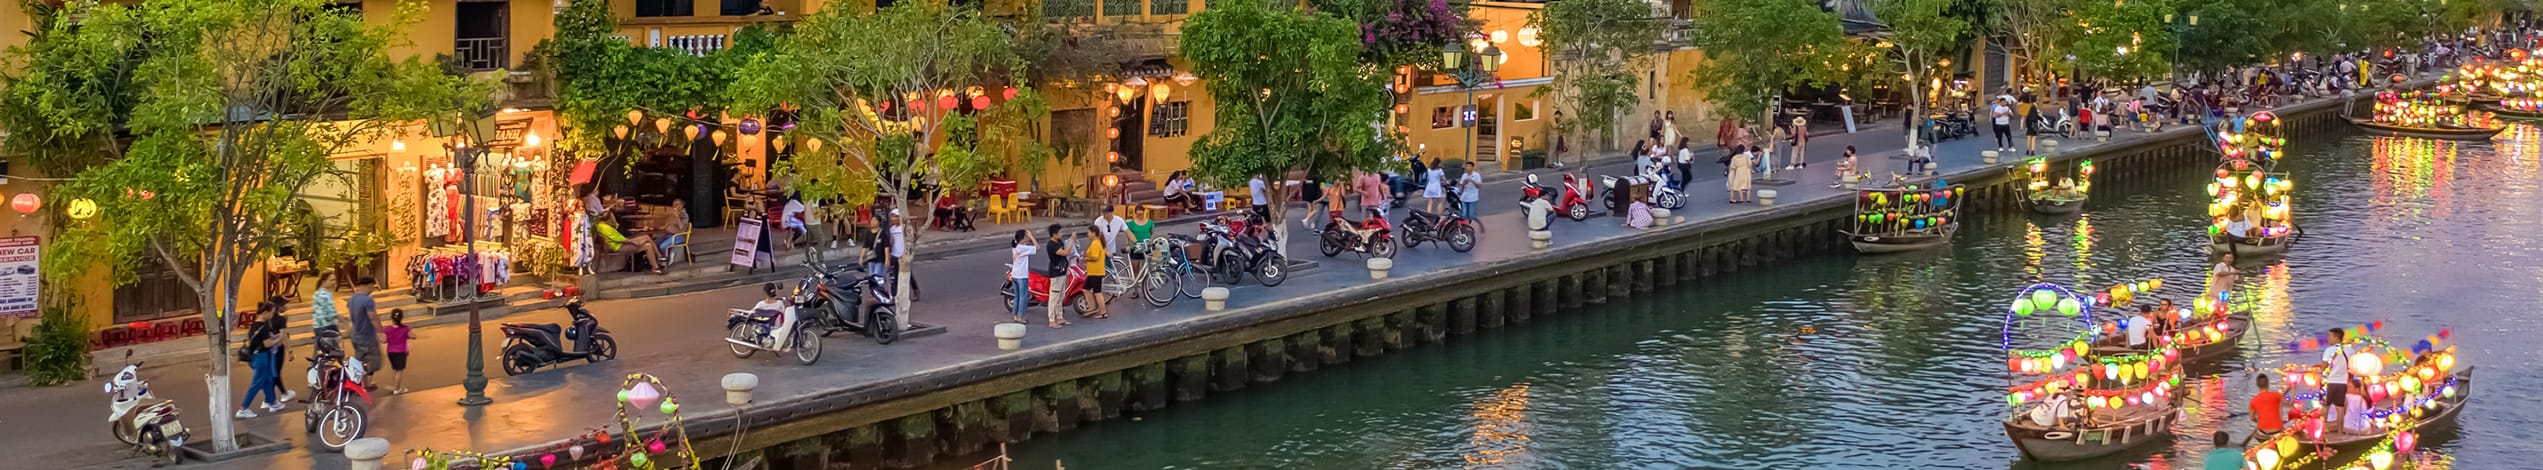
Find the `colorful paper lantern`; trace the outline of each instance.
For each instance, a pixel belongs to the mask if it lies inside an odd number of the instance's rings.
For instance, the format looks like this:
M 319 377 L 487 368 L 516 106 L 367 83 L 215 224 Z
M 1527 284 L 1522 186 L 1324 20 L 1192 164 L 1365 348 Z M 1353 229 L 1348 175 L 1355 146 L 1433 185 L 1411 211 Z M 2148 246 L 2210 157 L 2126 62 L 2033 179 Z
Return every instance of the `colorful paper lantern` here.
M 32 214 L 41 208 L 41 197 L 34 193 L 21 193 L 12 198 L 11 203 L 11 208 L 23 215 L 28 214 Z

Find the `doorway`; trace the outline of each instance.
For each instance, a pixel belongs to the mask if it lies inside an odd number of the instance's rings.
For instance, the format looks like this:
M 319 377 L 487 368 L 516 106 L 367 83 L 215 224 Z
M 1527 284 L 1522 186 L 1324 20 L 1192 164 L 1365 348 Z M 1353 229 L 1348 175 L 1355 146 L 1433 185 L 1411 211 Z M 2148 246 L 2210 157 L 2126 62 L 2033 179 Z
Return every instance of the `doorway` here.
M 1120 154 L 1119 160 L 1113 163 L 1115 167 L 1136 171 L 1143 170 L 1143 137 L 1148 130 L 1145 125 L 1148 106 L 1148 97 L 1139 96 L 1120 106 L 1120 114 L 1112 119 L 1112 127 L 1120 131 L 1118 136 L 1111 138 L 1111 148 Z
M 1501 100 L 1497 94 L 1479 96 L 1475 99 L 1477 116 L 1477 123 L 1473 133 L 1473 154 L 1468 156 L 1468 160 L 1480 162 L 1494 162 L 1499 160 L 1498 139 L 1501 134 L 1499 120 Z

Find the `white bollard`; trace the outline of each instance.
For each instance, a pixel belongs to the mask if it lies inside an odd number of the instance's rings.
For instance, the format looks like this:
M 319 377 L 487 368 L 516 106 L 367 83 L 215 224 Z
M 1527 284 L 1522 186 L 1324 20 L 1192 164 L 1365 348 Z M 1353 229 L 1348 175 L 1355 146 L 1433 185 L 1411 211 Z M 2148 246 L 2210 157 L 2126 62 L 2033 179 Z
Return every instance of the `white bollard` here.
M 1549 247 L 1552 234 L 1551 230 L 1532 230 L 1527 232 L 1532 248 L 1539 249 L 1544 249 Z
M 1229 290 L 1224 287 L 1208 287 L 1203 290 L 1202 297 L 1205 303 L 1205 311 L 1224 311 L 1226 302 L 1229 297 Z
M 996 324 L 993 328 L 993 333 L 997 339 L 998 349 L 1011 351 L 1019 348 L 1027 330 L 1026 324 L 1008 322 Z
M 2096 130 L 2095 134 L 2097 141 L 2106 142 L 2111 138 L 2111 132 L 2106 130 Z
M 1653 221 L 1652 226 L 1657 227 L 1668 225 L 1671 221 L 1671 212 L 1665 208 L 1655 207 L 1649 210 Z
M 2042 155 L 2053 156 L 2058 154 L 2059 141 L 2055 139 L 2044 139 L 2041 143 L 2041 147 Z
M 344 446 L 343 453 L 350 462 L 350 468 L 356 470 L 378 470 L 383 468 L 383 460 L 389 452 L 390 442 L 384 438 L 368 437 L 353 440 Z
M 1370 278 L 1373 280 L 1382 280 L 1388 278 L 1388 272 L 1392 267 L 1393 261 L 1389 258 L 1371 258 L 1366 261 L 1366 266 L 1369 271 Z
M 2000 152 L 1996 150 L 1986 150 L 1981 152 L 1982 159 L 1982 163 L 1989 164 L 1997 164 L 2000 160 Z
M 726 391 L 725 400 L 729 405 L 738 406 L 746 405 L 752 402 L 752 392 L 759 386 L 759 380 L 755 374 L 743 372 L 729 373 L 721 379 L 721 386 Z
M 1775 199 L 1778 195 L 1778 191 L 1771 189 L 1760 189 L 1755 191 L 1759 205 L 1762 207 L 1767 206 L 1773 206 Z

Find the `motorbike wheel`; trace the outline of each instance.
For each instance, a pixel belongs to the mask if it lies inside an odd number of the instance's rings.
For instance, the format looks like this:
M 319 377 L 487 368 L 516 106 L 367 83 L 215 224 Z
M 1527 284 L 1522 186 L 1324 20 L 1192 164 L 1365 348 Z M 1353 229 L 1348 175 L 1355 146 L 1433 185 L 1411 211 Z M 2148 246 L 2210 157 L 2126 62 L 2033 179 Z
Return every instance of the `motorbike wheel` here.
M 901 329 L 898 323 L 896 314 L 890 306 L 875 306 L 869 319 L 869 328 L 872 338 L 879 344 L 890 344 L 900 338 Z
M 139 445 L 132 431 L 127 426 L 120 422 L 109 421 L 110 433 L 119 441 L 127 445 Z M 123 417 L 123 419 L 129 419 L 129 417 Z
M 1220 279 L 1224 282 L 1231 285 L 1241 283 L 1245 267 L 1245 262 L 1242 255 L 1233 251 L 1222 253 L 1220 261 L 1215 267 L 1220 271 Z
M 512 345 L 505 348 L 501 357 L 502 362 L 501 367 L 507 376 L 516 376 L 526 374 L 535 370 L 536 361 L 526 345 Z
M 839 329 L 831 327 L 830 323 L 832 318 L 840 318 L 837 310 L 840 306 L 840 302 L 825 302 L 819 314 L 803 319 L 799 328 L 816 329 L 822 337 L 827 338 L 836 333 Z M 1009 303 L 1003 305 L 1013 305 Z
M 792 346 L 796 358 L 800 364 L 807 365 L 814 364 L 819 359 L 822 346 L 822 340 L 817 334 L 802 328 L 797 328 L 791 336 Z
M 1667 209 L 1674 210 L 1682 209 L 1685 203 L 1683 195 L 1672 193 L 1664 193 L 1657 196 L 1659 206 Z
M 734 324 L 728 332 L 728 338 L 739 339 L 750 341 L 746 338 L 755 338 L 756 334 L 752 329 L 753 325 L 748 322 Z M 736 358 L 748 358 L 756 353 L 758 349 L 738 344 L 732 344 L 728 343 L 728 347 Z
M 1370 252 L 1373 257 L 1392 259 L 1398 252 L 1396 237 L 1390 234 L 1378 234 L 1373 236 L 1370 242 Z
M 340 452 L 351 441 L 362 438 L 367 428 L 367 411 L 356 403 L 341 403 L 326 410 L 324 416 L 318 420 L 318 434 L 321 445 L 331 452 Z
M 1266 257 L 1262 263 L 1254 267 L 1257 279 L 1264 287 L 1272 287 L 1281 284 L 1286 278 L 1286 259 L 1277 253 L 1266 254 Z
M 145 444 L 135 444 L 141 446 L 144 453 L 149 454 L 153 467 L 178 464 L 181 456 L 181 452 L 177 443 L 156 429 L 148 429 L 140 432 L 138 436 L 132 437 Z
M 1350 235 L 1337 230 L 1326 230 L 1320 238 L 1319 243 L 1319 252 L 1326 257 L 1334 257 L 1341 253 L 1348 241 L 1342 238 Z
M 1141 297 L 1152 307 L 1164 307 L 1170 305 L 1179 293 L 1176 283 L 1177 278 L 1171 276 L 1166 272 L 1166 268 L 1152 268 L 1149 273 L 1140 280 L 1142 287 Z
M 1577 222 L 1585 221 L 1588 215 L 1588 211 L 1586 205 L 1575 205 L 1566 210 L 1566 215 L 1571 219 Z
M 1606 210 L 1611 213 L 1619 213 L 1623 210 L 1618 204 L 1614 197 L 1614 190 L 1609 190 L 1607 194 L 1603 194 L 1600 198 Z
M 1452 250 L 1462 253 L 1468 252 L 1475 247 L 1479 239 L 1476 228 L 1471 224 L 1456 224 L 1448 227 L 1446 242 Z
M 617 350 L 614 338 L 605 335 L 595 336 L 590 355 L 586 356 L 589 363 L 596 363 L 605 360 L 614 360 Z

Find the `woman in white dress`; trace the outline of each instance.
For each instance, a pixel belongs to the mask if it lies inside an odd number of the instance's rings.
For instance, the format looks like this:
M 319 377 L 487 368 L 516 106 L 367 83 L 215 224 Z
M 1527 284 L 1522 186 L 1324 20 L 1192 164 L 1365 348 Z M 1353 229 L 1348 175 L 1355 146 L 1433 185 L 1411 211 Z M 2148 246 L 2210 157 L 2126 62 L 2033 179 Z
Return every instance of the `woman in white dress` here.
M 1748 194 L 1751 189 L 1751 179 L 1752 169 L 1754 165 L 1753 156 L 1747 147 L 1736 148 L 1730 166 L 1726 186 L 1729 192 L 1729 202 L 1734 203 L 1743 203 L 1748 202 Z
M 1426 212 L 1441 213 L 1445 195 L 1444 171 L 1440 168 L 1438 160 L 1433 159 L 1423 177 L 1424 183 L 1423 196 L 1426 200 Z

